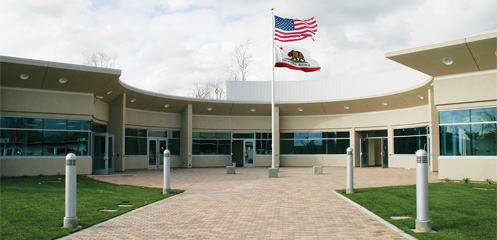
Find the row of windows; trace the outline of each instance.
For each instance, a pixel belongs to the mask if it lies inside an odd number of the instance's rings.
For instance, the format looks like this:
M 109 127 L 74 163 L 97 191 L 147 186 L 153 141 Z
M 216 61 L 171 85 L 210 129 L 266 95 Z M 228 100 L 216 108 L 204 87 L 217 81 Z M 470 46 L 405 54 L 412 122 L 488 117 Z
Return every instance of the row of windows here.
M 167 138 L 167 147 L 170 151 L 171 155 L 180 155 L 180 131 L 153 130 L 141 129 L 125 128 L 125 155 L 147 155 L 148 143 L 148 138 L 151 137 L 163 138 Z
M 289 132 L 285 133 L 280 133 L 280 151 L 282 155 L 287 154 L 346 154 L 346 150 L 350 145 L 350 139 L 349 141 L 350 133 L 348 132 Z
M 0 128 L 5 129 L 36 129 L 57 130 L 90 131 L 90 121 L 84 120 L 53 119 L 47 118 L 38 118 L 16 117 L 12 117 L 2 116 L 0 119 Z

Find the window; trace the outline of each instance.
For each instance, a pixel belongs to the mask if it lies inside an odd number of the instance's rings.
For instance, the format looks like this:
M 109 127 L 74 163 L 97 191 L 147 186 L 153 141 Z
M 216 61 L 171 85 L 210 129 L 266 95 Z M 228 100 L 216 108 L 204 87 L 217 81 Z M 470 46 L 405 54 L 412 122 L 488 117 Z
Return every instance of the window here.
M 192 140 L 193 142 L 192 151 L 194 155 L 227 155 L 231 154 L 231 133 L 221 132 L 192 132 L 193 139 Z
M 168 131 L 168 148 L 170 151 L 171 155 L 180 155 L 180 131 Z
M 350 132 L 294 132 L 292 133 L 280 133 L 280 148 L 281 154 L 346 154 L 346 150 L 350 144 Z
M 125 131 L 125 155 L 147 155 L 147 130 L 145 129 L 136 129 L 126 128 Z
M 442 156 L 497 156 L 497 107 L 491 107 L 487 108 L 480 108 L 459 110 L 439 111 L 440 121 L 440 148 Z
M 53 119 L 47 118 L 34 118 L 20 117 L 2 116 L 0 119 L 0 128 L 1 132 L 0 141 L 0 154 L 3 156 L 64 156 L 69 153 L 73 153 L 79 156 L 89 156 L 90 133 L 90 121 L 84 120 Z
M 428 127 L 417 127 L 419 128 L 414 128 L 394 129 L 394 154 L 415 154 L 417 150 L 422 149 L 427 150 L 427 143 Z

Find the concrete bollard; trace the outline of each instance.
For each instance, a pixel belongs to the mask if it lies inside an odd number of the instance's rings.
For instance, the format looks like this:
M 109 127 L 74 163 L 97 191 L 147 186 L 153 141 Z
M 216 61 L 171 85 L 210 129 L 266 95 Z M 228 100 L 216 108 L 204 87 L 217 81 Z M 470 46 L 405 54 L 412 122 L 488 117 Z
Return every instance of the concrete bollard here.
M 415 232 L 432 232 L 431 227 L 431 221 L 429 220 L 428 205 L 428 173 L 427 152 L 421 149 L 416 152 L 416 206 L 417 214 Z
M 164 181 L 163 194 L 169 194 L 171 193 L 170 182 L 170 152 L 167 148 L 164 152 L 163 170 L 164 172 Z
M 313 170 L 315 175 L 321 175 L 323 173 L 322 170 L 322 166 L 313 166 Z
M 278 174 L 279 170 L 278 168 L 269 168 L 268 171 L 268 177 L 271 178 L 278 178 Z
M 63 228 L 74 228 L 78 227 L 78 220 L 76 214 L 76 180 L 77 182 L 76 176 L 77 172 L 76 165 L 76 155 L 72 153 L 66 155 L 65 187 L 65 216 L 63 220 Z
M 236 174 L 236 170 L 234 169 L 237 169 L 233 166 L 227 166 L 226 168 L 227 174 Z
M 346 194 L 352 194 L 354 193 L 353 174 L 353 149 L 349 147 L 346 151 L 347 151 L 347 177 Z

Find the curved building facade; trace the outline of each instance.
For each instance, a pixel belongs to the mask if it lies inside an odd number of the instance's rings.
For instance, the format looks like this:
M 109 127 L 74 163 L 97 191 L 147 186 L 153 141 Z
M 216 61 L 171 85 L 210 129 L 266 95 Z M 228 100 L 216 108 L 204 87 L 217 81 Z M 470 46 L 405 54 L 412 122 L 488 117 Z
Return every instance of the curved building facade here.
M 121 70 L 98 68 L 1 56 L 1 149 L 1 176 L 51 175 L 64 174 L 64 158 L 67 153 L 77 154 L 78 174 L 105 174 L 133 169 L 156 169 L 162 167 L 162 153 L 166 148 L 171 150 L 171 167 L 193 168 L 198 167 L 222 167 L 234 164 L 241 167 L 271 167 L 271 153 L 275 151 L 276 166 L 315 166 L 346 167 L 346 148 L 353 147 L 356 167 L 415 168 L 415 150 L 424 149 L 429 153 L 430 171 L 439 171 L 439 178 L 460 179 L 467 176 L 473 180 L 497 179 L 497 60 L 497 32 L 484 35 L 389 53 L 385 57 L 430 76 L 424 83 L 409 89 L 375 96 L 301 101 L 276 101 L 276 121 L 274 150 L 271 140 L 271 103 L 267 101 L 231 100 L 210 100 L 171 96 L 145 91 L 126 85 L 119 80 Z

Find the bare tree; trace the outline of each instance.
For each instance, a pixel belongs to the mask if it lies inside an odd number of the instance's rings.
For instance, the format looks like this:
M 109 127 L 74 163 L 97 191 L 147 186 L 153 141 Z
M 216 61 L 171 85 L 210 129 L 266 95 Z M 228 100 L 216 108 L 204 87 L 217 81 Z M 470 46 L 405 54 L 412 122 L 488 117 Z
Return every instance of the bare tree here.
M 193 83 L 193 87 L 190 93 L 190 96 L 194 98 L 211 99 L 219 99 L 217 100 L 225 99 L 226 94 L 225 91 L 224 86 L 221 81 L 217 81 L 215 82 L 211 82 L 203 83 L 195 82 Z
M 190 96 L 194 98 L 201 98 L 203 99 L 210 98 L 210 89 L 208 85 L 197 82 L 193 82 L 193 87 L 190 93 Z
M 232 78 L 237 81 L 239 80 L 246 81 L 250 70 L 250 66 L 253 60 L 253 58 L 249 52 L 252 42 L 248 40 L 241 44 L 237 45 L 232 55 L 232 65 L 230 66 L 228 71 L 230 72 Z
M 225 99 L 226 95 L 226 94 L 222 81 L 218 81 L 216 82 L 211 82 L 207 83 L 207 85 L 210 91 L 210 97 L 214 99 L 219 99 L 217 100 Z
M 89 66 L 107 68 L 113 68 L 115 63 L 116 57 L 117 56 L 110 56 L 103 52 L 98 51 L 98 52 L 93 53 L 88 55 L 85 55 L 84 63 Z

